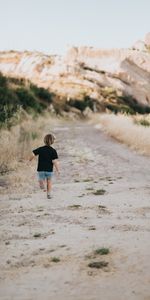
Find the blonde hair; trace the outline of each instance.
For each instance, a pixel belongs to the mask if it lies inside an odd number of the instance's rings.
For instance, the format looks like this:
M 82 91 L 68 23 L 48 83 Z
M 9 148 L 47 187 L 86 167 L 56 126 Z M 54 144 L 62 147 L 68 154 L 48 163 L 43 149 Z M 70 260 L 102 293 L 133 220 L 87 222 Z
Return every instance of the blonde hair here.
M 49 146 L 53 144 L 55 139 L 55 136 L 52 134 L 48 134 L 44 137 L 44 141 L 45 145 Z

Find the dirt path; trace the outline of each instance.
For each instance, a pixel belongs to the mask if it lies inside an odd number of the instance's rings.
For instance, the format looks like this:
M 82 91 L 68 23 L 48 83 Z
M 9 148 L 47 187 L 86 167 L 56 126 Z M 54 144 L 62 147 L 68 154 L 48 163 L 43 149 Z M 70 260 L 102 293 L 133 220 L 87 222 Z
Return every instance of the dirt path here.
M 35 179 L 32 193 L 24 195 L 4 195 L 0 201 L 1 209 L 1 217 L 0 221 L 1 229 L 0 249 L 1 267 L 0 300 L 7 300 L 101 300 L 150 300 L 150 208 L 149 204 L 150 192 L 150 159 L 139 155 L 113 140 L 91 125 L 83 123 L 78 125 L 74 123 L 55 126 L 54 131 L 57 137 L 57 147 L 61 162 L 62 173 L 60 179 L 54 178 L 53 196 L 52 200 L 47 200 L 45 194 L 38 191 Z M 88 267 L 89 263 L 97 261 L 109 264 L 99 269 Z M 101 248 L 106 248 L 110 251 L 106 256 L 94 252 Z

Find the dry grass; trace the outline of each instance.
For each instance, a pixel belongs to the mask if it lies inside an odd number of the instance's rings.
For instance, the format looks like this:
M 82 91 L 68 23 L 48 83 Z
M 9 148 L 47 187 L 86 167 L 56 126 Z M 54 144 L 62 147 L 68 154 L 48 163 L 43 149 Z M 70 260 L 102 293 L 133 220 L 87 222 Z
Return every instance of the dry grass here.
M 0 135 L 1 135 L 0 144 L 0 177 L 4 183 L 4 187 L 0 186 L 3 192 L 6 185 L 6 181 L 8 183 L 8 187 L 15 188 L 19 191 L 19 187 L 21 191 L 25 187 L 29 186 L 29 182 L 33 181 L 33 174 L 35 174 L 36 167 L 36 163 L 29 163 L 28 161 L 31 154 L 32 150 L 42 144 L 43 144 L 43 138 L 45 134 L 51 131 L 51 129 L 56 121 L 54 118 L 48 116 L 46 117 L 39 117 L 38 120 L 32 120 L 30 117 L 19 125 L 13 127 L 9 130 L 1 130 Z
M 0 151 L 0 167 L 1 173 L 4 173 L 15 168 L 17 166 L 18 162 L 22 161 L 28 158 L 32 148 L 36 142 L 37 138 L 39 135 L 39 129 L 35 122 L 30 120 L 28 120 L 22 124 L 14 127 L 9 131 L 7 130 L 1 130 Z
M 146 126 L 143 126 L 143 120 L 147 121 L 148 123 L 150 120 L 150 115 L 144 116 L 139 115 L 135 116 L 117 115 L 109 114 L 105 114 L 100 116 L 99 121 L 100 125 L 101 125 L 103 130 L 109 134 L 111 136 L 121 142 L 127 145 L 133 149 L 136 150 L 142 154 L 150 155 L 150 127 Z

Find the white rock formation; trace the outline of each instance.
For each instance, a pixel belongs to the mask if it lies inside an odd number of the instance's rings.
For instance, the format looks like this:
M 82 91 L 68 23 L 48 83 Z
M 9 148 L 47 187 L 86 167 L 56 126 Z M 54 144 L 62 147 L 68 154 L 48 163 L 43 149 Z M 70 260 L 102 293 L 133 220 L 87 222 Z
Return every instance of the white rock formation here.
M 70 49 L 64 57 L 46 55 L 39 52 L 17 52 L 13 51 L 5 52 L 0 52 L 0 71 L 8 76 L 19 77 L 24 77 L 39 85 L 48 88 L 62 96 L 66 96 L 66 98 L 76 97 L 80 97 L 82 94 L 93 95 L 95 99 L 101 100 L 99 91 L 101 87 L 112 87 L 122 93 L 132 96 L 141 104 L 150 106 L 150 53 L 147 48 L 143 48 L 143 42 L 138 44 L 131 49 L 113 49 L 111 50 L 95 49 L 91 47 L 74 47 Z M 150 45 L 150 32 L 145 39 L 146 46 Z

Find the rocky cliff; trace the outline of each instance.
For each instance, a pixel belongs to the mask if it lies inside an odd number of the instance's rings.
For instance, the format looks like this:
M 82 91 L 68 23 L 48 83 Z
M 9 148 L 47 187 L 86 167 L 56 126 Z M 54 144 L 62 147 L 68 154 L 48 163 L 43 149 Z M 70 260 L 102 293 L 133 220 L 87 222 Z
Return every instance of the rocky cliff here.
M 7 76 L 20 77 L 29 79 L 40 86 L 48 88 L 52 91 L 59 95 L 61 100 L 68 102 L 72 99 L 81 99 L 86 96 L 100 103 L 110 101 L 108 102 L 115 103 L 115 95 L 118 97 L 132 97 L 136 103 L 150 108 L 150 54 L 149 35 L 148 33 L 144 41 L 136 42 L 134 46 L 130 49 L 115 49 L 109 50 L 95 49 L 91 47 L 83 47 L 79 48 L 75 47 L 71 48 L 66 55 L 62 57 L 55 55 L 51 56 L 36 52 L 18 52 L 16 51 L 0 52 L 0 71 Z

